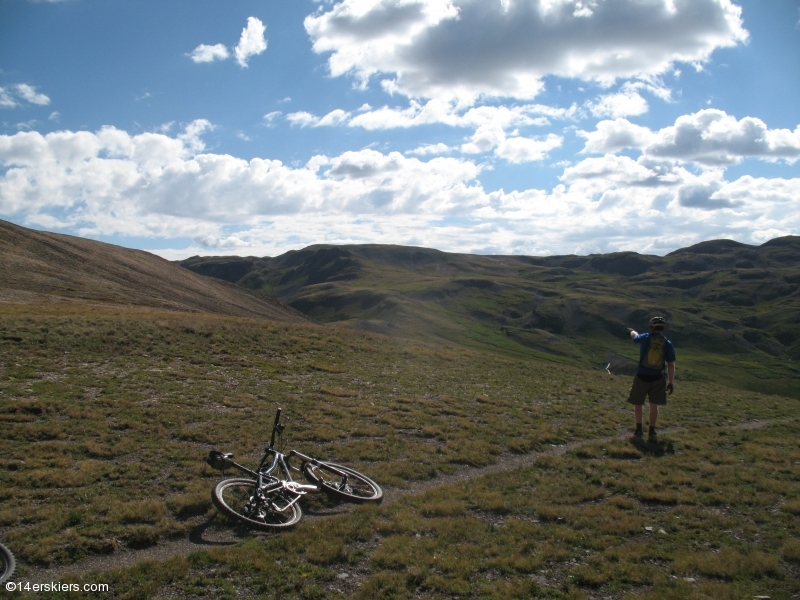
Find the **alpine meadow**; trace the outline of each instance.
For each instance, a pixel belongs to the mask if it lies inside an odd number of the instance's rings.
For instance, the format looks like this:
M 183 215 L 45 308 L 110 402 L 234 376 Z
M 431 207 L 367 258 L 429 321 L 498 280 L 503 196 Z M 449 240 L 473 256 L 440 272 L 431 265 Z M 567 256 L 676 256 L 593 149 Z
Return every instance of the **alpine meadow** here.
M 740 598 L 761 595 L 789 599 L 800 593 L 800 444 L 797 390 L 799 240 L 785 237 L 755 248 L 718 240 L 660 258 L 635 254 L 547 257 L 470 256 L 391 246 L 315 247 L 270 259 L 194 258 L 177 265 L 151 255 L 68 236 L 36 232 L 3 223 L 0 417 L 3 421 L 1 537 L 17 558 L 16 580 L 109 584 L 114 598 L 454 598 Z M 357 507 L 312 495 L 302 501 L 306 518 L 289 531 L 261 532 L 230 522 L 212 506 L 210 490 L 221 476 L 203 462 L 210 449 L 224 449 L 252 468 L 267 443 L 272 415 L 279 406 L 287 418 L 285 446 L 358 469 L 384 487 L 383 504 Z M 625 322 L 642 328 L 653 310 L 666 316 L 678 352 L 677 389 L 662 413 L 658 443 L 631 442 L 632 412 L 625 402 L 638 349 L 626 339 Z M 48 591 L 31 597 L 71 597 Z M 642 296 L 657 291 L 660 305 Z
M 800 600 L 800 39 L 800 1 L 785 0 L 0 0 L 0 599 L 60 600 Z

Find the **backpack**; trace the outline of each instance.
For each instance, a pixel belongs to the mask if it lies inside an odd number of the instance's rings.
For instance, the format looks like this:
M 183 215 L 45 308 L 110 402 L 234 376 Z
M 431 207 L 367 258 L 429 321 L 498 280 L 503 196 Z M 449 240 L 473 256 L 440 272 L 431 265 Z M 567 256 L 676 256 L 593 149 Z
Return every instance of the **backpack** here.
M 640 364 L 643 367 L 650 369 L 663 371 L 665 363 L 665 355 L 666 338 L 662 335 L 650 336 L 648 348 Z

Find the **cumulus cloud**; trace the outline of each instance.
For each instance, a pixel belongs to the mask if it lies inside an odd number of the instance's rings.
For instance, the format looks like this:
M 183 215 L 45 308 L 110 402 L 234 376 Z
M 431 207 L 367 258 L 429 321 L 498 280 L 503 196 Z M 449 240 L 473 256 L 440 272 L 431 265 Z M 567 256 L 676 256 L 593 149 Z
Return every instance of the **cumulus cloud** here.
M 640 87 L 634 84 L 626 83 L 619 92 L 603 95 L 596 101 L 588 102 L 587 107 L 592 115 L 599 117 L 611 117 L 616 118 L 620 117 L 640 115 L 646 113 L 649 108 L 647 101 L 642 96 L 639 91 Z
M 9 87 L 0 87 L 0 107 L 7 108 L 14 108 L 21 105 L 20 100 L 34 105 L 43 106 L 49 105 L 51 101 L 47 95 L 36 92 L 35 87 L 28 84 L 16 84 Z
M 636 148 L 640 149 L 648 145 L 655 137 L 651 130 L 645 127 L 634 124 L 625 119 L 617 119 L 613 121 L 604 120 L 598 123 L 594 132 L 579 131 L 578 134 L 587 139 L 582 153 L 612 153 L 627 148 Z
M 212 62 L 218 60 L 224 60 L 228 59 L 230 55 L 226 46 L 222 44 L 209 45 L 201 44 L 194 49 L 189 55 L 192 60 L 197 63 L 203 63 Z
M 363 87 L 373 75 L 383 77 L 383 89 L 415 98 L 457 97 L 469 103 L 480 95 L 529 99 L 537 95 L 543 87 L 542 78 L 551 75 L 595 81 L 607 84 L 621 78 L 651 77 L 667 72 L 677 63 L 702 64 L 714 50 L 743 42 L 749 37 L 742 24 L 741 9 L 729 0 L 617 0 L 597 3 L 580 0 L 505 0 L 499 3 L 482 0 L 344 0 L 305 18 L 305 26 L 317 53 L 329 54 L 328 67 L 333 77 L 351 73 Z M 609 98 L 609 111 L 622 98 Z
M 759 118 L 747 117 L 739 120 L 719 110 L 710 109 L 679 117 L 674 125 L 660 130 L 655 141 L 645 150 L 649 155 L 686 161 L 691 161 L 710 166 L 736 164 L 746 157 L 754 157 L 773 160 L 778 159 L 794 162 L 800 158 L 800 126 L 793 131 L 785 129 L 771 130 Z
M 495 125 L 482 125 L 476 131 L 469 142 L 461 146 L 461 152 L 472 154 L 493 151 L 495 155 L 506 160 L 511 163 L 517 163 L 539 161 L 546 157 L 550 151 L 561 146 L 563 142 L 563 137 L 551 133 L 543 138 L 528 138 L 521 136 L 514 136 L 508 137 L 503 129 Z
M 267 41 L 264 35 L 267 28 L 261 20 L 255 17 L 248 17 L 247 24 L 242 31 L 239 42 L 233 49 L 233 56 L 239 65 L 243 68 L 247 67 L 249 59 L 264 52 L 267 48 Z M 195 63 L 205 63 L 224 60 L 231 58 L 231 53 L 224 44 L 219 43 L 214 45 L 202 44 L 198 45 L 191 53 L 187 54 Z
M 703 239 L 726 236 L 753 243 L 800 230 L 800 179 L 758 179 L 747 176 L 728 182 L 719 168 L 696 173 L 676 161 L 608 155 L 587 158 L 565 169 L 555 188 L 487 192 L 479 182 L 483 167 L 469 160 L 421 152 L 417 157 L 366 149 L 333 156 L 315 156 L 302 166 L 289 166 L 268 158 L 243 159 L 208 152 L 201 137 L 213 127 L 208 121 L 195 121 L 173 136 L 162 133 L 132 134 L 108 126 L 96 132 L 61 131 L 43 135 L 34 131 L 0 136 L 0 214 L 20 222 L 51 228 L 70 228 L 82 235 L 130 235 L 193 239 L 195 245 L 174 258 L 202 252 L 273 254 L 313 243 L 379 242 L 426 245 L 454 251 L 538 254 L 603 252 L 629 249 L 662 253 Z M 513 137 L 497 141 L 493 151 L 510 142 L 505 152 L 526 156 L 548 151 Z M 547 138 L 533 141 L 546 145 Z
M 685 185 L 679 188 L 677 197 L 680 205 L 686 207 L 694 207 L 706 210 L 714 210 L 733 207 L 734 205 L 729 199 L 718 196 L 719 190 L 723 187 L 721 182 L 717 181 L 713 181 L 708 183 L 700 183 Z
M 800 125 L 793 131 L 786 129 L 771 129 L 760 119 L 748 117 L 738 120 L 723 111 L 715 109 L 706 109 L 693 114 L 680 116 L 673 125 L 654 132 L 623 119 L 612 121 L 601 121 L 594 132 L 578 132 L 587 139 L 583 152 L 599 153 L 619 151 L 624 148 L 640 148 L 650 158 L 693 162 L 706 167 L 722 167 L 736 164 L 749 157 L 774 161 L 780 159 L 792 164 L 800 158 Z
M 35 131 L 0 137 L 0 163 L 7 170 L 0 180 L 0 212 L 10 214 L 62 207 L 81 211 L 85 219 L 109 222 L 111 213 L 122 219 L 115 227 L 138 227 L 130 216 L 141 211 L 154 216 L 231 222 L 249 216 L 297 213 L 306 210 L 383 211 L 414 211 L 424 206 L 434 212 L 447 211 L 449 206 L 463 202 L 472 194 L 469 183 L 481 170 L 471 162 L 442 157 L 426 162 L 397 153 L 383 154 L 369 149 L 334 157 L 314 156 L 305 168 L 290 168 L 277 161 L 257 158 L 247 161 L 227 155 L 205 154 L 200 136 L 211 127 L 207 121 L 195 121 L 174 138 L 163 134 L 149 133 L 133 136 L 111 127 L 96 132 L 56 132 L 43 136 Z
M 237 61 L 241 67 L 246 67 L 250 57 L 263 53 L 267 48 L 267 42 L 264 36 L 266 28 L 262 21 L 255 17 L 249 17 L 246 26 L 242 31 L 240 39 L 237 45 L 234 49 L 234 54 Z

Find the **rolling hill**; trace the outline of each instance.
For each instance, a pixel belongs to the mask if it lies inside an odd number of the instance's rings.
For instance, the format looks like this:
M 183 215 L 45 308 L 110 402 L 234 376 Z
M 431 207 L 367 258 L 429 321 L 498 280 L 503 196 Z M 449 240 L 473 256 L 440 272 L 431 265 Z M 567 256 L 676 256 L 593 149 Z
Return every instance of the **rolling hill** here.
M 0 303 L 61 303 L 148 307 L 186 312 L 202 312 L 233 316 L 260 317 L 283 321 L 306 320 L 300 313 L 272 298 L 257 296 L 239 286 L 195 274 L 150 253 L 71 236 L 31 230 L 0 220 Z
M 266 296 L 274 296 L 319 321 L 404 337 L 434 338 L 521 355 L 626 373 L 633 372 L 635 355 L 627 339 L 626 326 L 644 330 L 650 314 L 667 316 L 670 336 L 679 348 L 680 378 L 708 378 L 737 386 L 798 396 L 800 348 L 800 236 L 777 238 L 757 247 L 726 240 L 707 241 L 660 257 L 624 252 L 603 255 L 535 257 L 463 255 L 421 248 L 377 245 L 313 246 L 276 257 L 193 257 L 179 263 L 193 272 L 220 279 Z

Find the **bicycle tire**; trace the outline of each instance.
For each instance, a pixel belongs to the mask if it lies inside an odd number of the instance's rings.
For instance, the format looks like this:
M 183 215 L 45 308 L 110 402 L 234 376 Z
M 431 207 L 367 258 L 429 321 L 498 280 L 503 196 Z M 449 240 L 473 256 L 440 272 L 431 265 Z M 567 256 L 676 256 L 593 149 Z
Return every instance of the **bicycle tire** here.
M 0 543 L 0 583 L 5 582 L 11 578 L 15 569 L 15 560 L 13 555 L 7 547 Z
M 333 463 L 319 462 L 315 464 L 307 462 L 303 467 L 303 471 L 308 480 L 320 487 L 323 491 L 332 496 L 355 503 L 381 503 L 384 493 L 378 484 L 366 476 L 348 467 Z M 329 467 L 345 472 L 348 476 L 346 483 L 342 481 L 342 477 Z
M 302 518 L 302 510 L 296 501 L 283 512 L 275 511 L 262 504 L 254 507 L 252 500 L 257 482 L 249 479 L 230 479 L 221 481 L 212 490 L 212 501 L 220 512 L 243 522 L 252 527 L 264 530 L 270 530 L 278 528 L 288 528 L 296 524 Z M 280 506 L 286 506 L 295 498 L 283 490 L 269 493 L 268 498 Z

